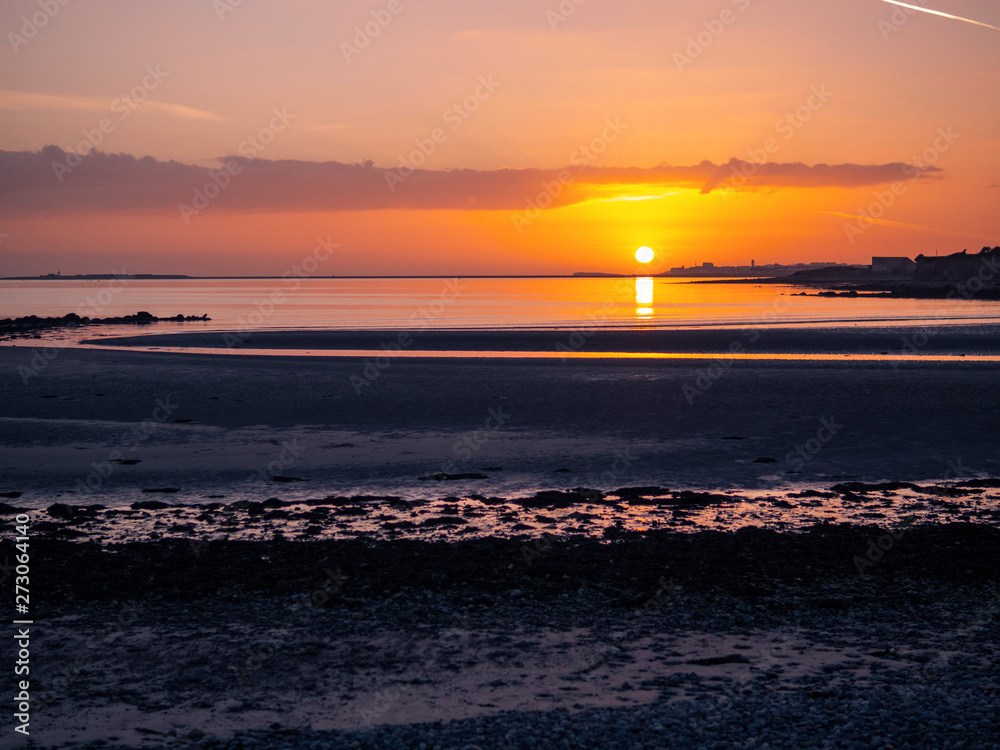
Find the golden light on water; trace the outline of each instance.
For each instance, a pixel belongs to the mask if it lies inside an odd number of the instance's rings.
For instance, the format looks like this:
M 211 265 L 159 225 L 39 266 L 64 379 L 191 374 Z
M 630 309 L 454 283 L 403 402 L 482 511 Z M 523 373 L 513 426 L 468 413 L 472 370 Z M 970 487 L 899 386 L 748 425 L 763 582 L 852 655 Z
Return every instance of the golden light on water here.
M 650 277 L 635 278 L 636 315 L 643 317 L 652 315 L 653 311 L 652 307 L 654 299 L 654 280 Z

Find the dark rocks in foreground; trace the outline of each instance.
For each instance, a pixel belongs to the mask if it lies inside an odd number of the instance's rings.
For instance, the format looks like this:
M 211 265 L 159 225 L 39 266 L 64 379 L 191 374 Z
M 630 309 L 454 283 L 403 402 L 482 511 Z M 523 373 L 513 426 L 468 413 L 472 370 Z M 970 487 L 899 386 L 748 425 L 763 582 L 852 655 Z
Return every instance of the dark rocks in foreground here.
M 732 533 L 621 532 L 613 543 L 576 536 L 551 536 L 542 547 L 525 539 L 491 537 L 454 542 L 343 540 L 289 541 L 280 539 L 264 542 L 173 540 L 104 545 L 40 537 L 33 541 L 34 554 L 45 563 L 34 573 L 43 606 L 71 598 L 83 600 L 124 600 L 153 595 L 176 601 L 215 597 L 219 591 L 238 587 L 267 595 L 307 593 L 322 585 L 332 570 L 343 577 L 342 595 L 356 601 L 385 598 L 407 589 L 452 590 L 498 594 L 517 589 L 538 599 L 557 598 L 562 593 L 588 587 L 610 593 L 652 590 L 663 575 L 691 591 L 729 593 L 751 598 L 770 596 L 778 584 L 808 589 L 828 582 L 889 580 L 897 576 L 966 585 L 995 583 L 1000 576 L 1000 528 L 964 523 L 912 527 L 889 538 L 884 528 L 821 524 L 803 532 L 791 533 L 749 528 Z M 86 513 L 88 508 L 71 508 L 69 513 Z

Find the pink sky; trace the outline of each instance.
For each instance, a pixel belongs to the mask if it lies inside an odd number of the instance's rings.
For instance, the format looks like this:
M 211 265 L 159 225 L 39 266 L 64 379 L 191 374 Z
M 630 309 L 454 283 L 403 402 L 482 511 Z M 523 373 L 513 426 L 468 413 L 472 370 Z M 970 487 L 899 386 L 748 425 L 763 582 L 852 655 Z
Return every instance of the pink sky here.
M 123 266 L 134 272 L 279 274 L 328 235 L 341 245 L 333 273 L 565 273 L 581 270 L 632 271 L 634 247 L 647 243 L 667 264 L 826 261 L 867 262 L 871 255 L 933 253 L 1000 244 L 1000 31 L 870 0 L 821 4 L 776 0 L 454 3 L 403 0 L 327 3 L 310 0 L 179 0 L 168 5 L 127 2 L 12 2 L 0 9 L 0 29 L 6 38 L 0 77 L 0 275 L 99 272 Z M 941 0 L 925 6 L 1000 27 L 1000 5 L 986 0 Z

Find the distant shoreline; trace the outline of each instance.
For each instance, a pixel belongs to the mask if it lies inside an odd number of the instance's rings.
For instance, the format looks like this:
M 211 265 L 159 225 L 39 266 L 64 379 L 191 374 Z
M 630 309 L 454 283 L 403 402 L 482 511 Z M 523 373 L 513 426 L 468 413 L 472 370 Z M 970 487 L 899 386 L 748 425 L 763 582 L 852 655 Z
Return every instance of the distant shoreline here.
M 742 281 L 758 281 L 781 282 L 791 277 L 787 276 L 722 273 L 714 274 L 674 274 L 669 272 L 656 274 L 644 274 L 640 272 L 628 274 L 576 272 L 572 274 L 443 274 L 421 275 L 344 275 L 310 276 L 309 279 L 449 279 L 453 278 L 472 279 L 569 279 L 666 278 L 685 279 L 699 283 Z M 272 280 L 286 278 L 280 275 L 250 276 L 201 276 L 154 274 L 79 274 L 58 276 L 20 276 L 0 277 L 0 281 L 98 281 L 115 279 L 144 280 Z
M 310 276 L 309 279 L 343 280 L 348 279 L 449 279 L 453 278 L 472 279 L 589 279 L 612 278 L 677 278 L 703 282 L 707 279 L 727 279 L 742 280 L 742 276 L 737 277 L 721 276 L 715 277 L 663 274 L 611 274 L 596 273 L 588 274 L 473 275 L 461 274 L 411 275 L 351 275 L 329 276 Z M 185 281 L 190 280 L 278 280 L 286 278 L 280 275 L 266 276 L 213 276 L 88 274 L 71 276 L 22 276 L 0 277 L 0 281 L 98 281 L 114 279 L 138 280 L 142 281 L 169 280 Z M 763 276 L 753 279 L 780 281 L 783 277 L 774 277 Z

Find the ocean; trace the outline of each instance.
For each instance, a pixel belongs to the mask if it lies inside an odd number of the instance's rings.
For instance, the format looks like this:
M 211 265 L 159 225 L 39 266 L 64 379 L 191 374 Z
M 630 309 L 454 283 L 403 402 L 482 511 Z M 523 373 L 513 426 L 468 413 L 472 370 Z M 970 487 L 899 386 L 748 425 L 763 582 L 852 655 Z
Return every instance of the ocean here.
M 208 314 L 209 322 L 160 323 L 146 331 L 152 332 L 305 329 L 336 330 L 363 329 L 388 330 L 460 329 L 505 330 L 613 327 L 633 329 L 760 326 L 913 325 L 987 322 L 1000 320 L 1000 302 L 897 299 L 877 296 L 840 297 L 798 296 L 803 288 L 782 284 L 756 283 L 693 283 L 689 278 L 455 278 L 393 278 L 109 280 L 96 281 L 66 280 L 0 281 L 0 317 L 84 315 L 91 317 L 115 317 L 146 311 L 159 317 Z M 86 331 L 89 337 L 121 335 L 134 332 L 134 326 L 110 326 Z

